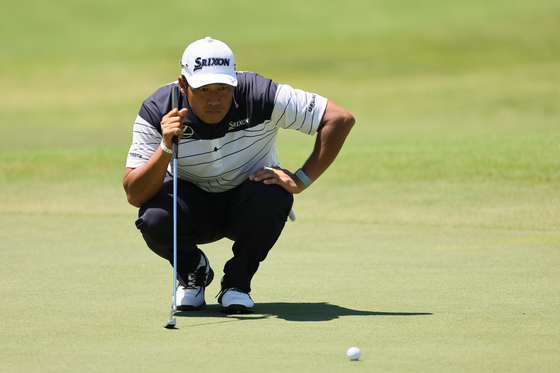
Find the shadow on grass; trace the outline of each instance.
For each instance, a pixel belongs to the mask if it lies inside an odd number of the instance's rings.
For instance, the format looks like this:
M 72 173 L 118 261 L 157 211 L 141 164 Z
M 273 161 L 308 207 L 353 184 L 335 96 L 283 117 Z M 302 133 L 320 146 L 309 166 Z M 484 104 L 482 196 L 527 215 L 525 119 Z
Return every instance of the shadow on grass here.
M 423 316 L 432 315 L 432 313 L 383 312 L 354 310 L 323 302 L 318 303 L 259 303 L 255 304 L 255 308 L 256 312 L 252 314 L 241 315 L 237 314 L 231 315 L 224 314 L 219 312 L 220 305 L 208 305 L 205 310 L 174 313 L 179 317 L 198 317 L 207 318 L 212 317 L 232 319 L 263 319 L 271 317 L 276 317 L 288 321 L 300 322 L 329 321 L 345 316 Z

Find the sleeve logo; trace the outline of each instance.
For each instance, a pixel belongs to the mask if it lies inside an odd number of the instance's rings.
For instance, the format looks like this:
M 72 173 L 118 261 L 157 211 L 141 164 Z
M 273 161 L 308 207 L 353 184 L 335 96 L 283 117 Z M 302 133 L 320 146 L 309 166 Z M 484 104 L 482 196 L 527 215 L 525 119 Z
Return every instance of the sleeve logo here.
M 134 158 L 138 158 L 142 159 L 144 157 L 141 154 L 132 152 L 129 152 L 129 157 Z
M 316 100 L 316 95 L 314 94 L 313 93 L 311 101 L 308 107 L 308 110 L 306 110 L 310 113 L 312 112 L 315 106 Z

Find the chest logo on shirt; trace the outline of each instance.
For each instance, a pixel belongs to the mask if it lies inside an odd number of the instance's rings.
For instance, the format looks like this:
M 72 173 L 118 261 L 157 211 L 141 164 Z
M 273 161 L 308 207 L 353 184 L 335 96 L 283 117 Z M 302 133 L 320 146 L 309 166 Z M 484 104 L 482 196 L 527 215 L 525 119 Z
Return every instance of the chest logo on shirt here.
M 249 123 L 249 118 L 234 122 L 229 122 L 228 132 L 242 126 L 247 126 Z

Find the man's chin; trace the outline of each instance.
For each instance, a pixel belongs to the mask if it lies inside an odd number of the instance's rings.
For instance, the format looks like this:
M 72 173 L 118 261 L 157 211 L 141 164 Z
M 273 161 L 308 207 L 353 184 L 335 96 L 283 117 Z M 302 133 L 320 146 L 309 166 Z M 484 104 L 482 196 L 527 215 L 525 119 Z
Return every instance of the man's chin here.
M 224 119 L 225 115 L 219 114 L 221 115 L 203 115 L 205 116 L 201 118 L 205 123 L 214 125 L 219 123 Z

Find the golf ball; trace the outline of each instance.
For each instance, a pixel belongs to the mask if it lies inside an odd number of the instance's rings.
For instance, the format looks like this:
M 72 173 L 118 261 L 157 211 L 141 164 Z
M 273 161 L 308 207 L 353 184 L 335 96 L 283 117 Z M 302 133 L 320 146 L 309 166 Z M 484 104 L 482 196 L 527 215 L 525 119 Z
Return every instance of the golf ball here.
M 360 358 L 361 354 L 361 352 L 359 348 L 357 347 L 352 347 L 347 350 L 347 357 L 351 360 L 357 360 Z

